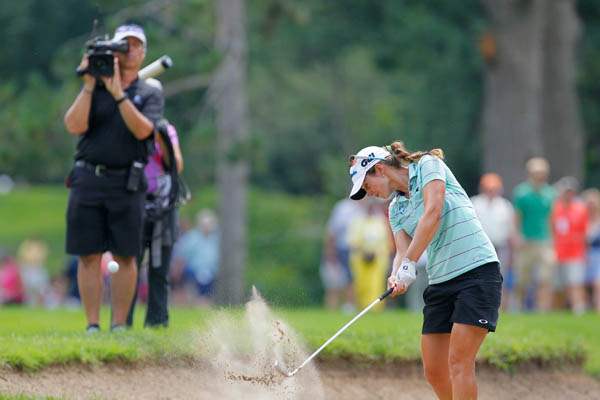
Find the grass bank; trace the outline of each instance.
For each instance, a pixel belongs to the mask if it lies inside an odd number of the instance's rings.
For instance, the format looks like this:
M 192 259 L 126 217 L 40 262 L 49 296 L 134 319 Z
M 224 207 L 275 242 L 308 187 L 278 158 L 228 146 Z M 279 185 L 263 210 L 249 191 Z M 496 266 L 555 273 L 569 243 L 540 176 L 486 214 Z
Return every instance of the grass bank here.
M 6 367 L 33 370 L 56 364 L 81 363 L 91 364 L 110 362 L 155 362 L 200 357 L 194 338 L 195 334 L 205 328 L 207 321 L 215 315 L 215 311 L 191 309 L 173 309 L 171 327 L 166 330 L 146 330 L 139 328 L 120 334 L 103 333 L 89 337 L 83 333 L 84 320 L 81 310 L 57 310 L 51 311 L 20 308 L 2 308 L 0 312 L 0 363 Z M 600 316 L 590 314 L 579 317 L 560 313 L 541 315 L 502 315 L 498 332 L 489 336 L 480 353 L 480 359 L 502 369 L 510 369 L 523 363 L 565 364 L 583 358 L 585 371 L 600 378 Z M 421 316 L 400 311 L 388 311 L 382 314 L 371 314 L 364 317 L 323 351 L 321 358 L 349 358 L 364 361 L 414 361 L 420 359 L 419 343 Z M 317 309 L 280 309 L 275 312 L 297 330 L 310 348 L 316 348 L 348 320 L 349 315 Z M 241 314 L 239 310 L 229 310 L 233 317 Z M 107 318 L 109 313 L 105 310 L 102 315 Z

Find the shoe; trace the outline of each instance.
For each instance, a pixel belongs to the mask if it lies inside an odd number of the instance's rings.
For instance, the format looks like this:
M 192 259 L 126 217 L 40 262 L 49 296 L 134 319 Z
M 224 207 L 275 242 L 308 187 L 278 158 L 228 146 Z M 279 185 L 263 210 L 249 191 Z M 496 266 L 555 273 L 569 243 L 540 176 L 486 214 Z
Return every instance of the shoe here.
M 89 324 L 86 329 L 86 333 L 89 334 L 93 334 L 98 333 L 100 332 L 100 328 L 98 324 Z
M 116 324 L 111 326 L 111 332 L 124 332 L 128 329 L 126 325 L 125 325 Z

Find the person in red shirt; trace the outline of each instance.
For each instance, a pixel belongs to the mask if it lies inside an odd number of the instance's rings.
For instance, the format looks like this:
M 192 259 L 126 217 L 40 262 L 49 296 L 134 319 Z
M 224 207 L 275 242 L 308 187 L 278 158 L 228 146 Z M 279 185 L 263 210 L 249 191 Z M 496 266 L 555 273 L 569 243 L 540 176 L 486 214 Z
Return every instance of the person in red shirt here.
M 584 203 L 577 198 L 578 182 L 574 177 L 564 177 L 556 185 L 559 191 L 559 196 L 554 205 L 551 217 L 551 222 L 556 256 L 559 263 L 559 278 L 561 287 L 566 287 L 566 292 L 572 311 L 577 314 L 584 313 L 586 306 L 586 297 L 584 289 L 586 258 L 586 236 L 589 218 L 587 209 Z
M 0 255 L 0 305 L 23 304 L 25 299 L 25 295 L 23 283 L 20 274 L 19 267 L 16 262 L 12 257 Z

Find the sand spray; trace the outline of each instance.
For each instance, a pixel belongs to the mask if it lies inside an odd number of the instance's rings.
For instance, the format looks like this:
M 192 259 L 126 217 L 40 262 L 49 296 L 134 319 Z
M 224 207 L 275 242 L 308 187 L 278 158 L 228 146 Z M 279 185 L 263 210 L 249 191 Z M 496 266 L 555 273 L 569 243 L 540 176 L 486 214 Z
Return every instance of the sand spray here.
M 276 371 L 274 365 L 276 360 L 286 370 L 290 370 L 298 366 L 309 355 L 299 337 L 283 320 L 276 317 L 254 287 L 252 297 L 246 304 L 243 318 L 233 316 L 229 313 L 219 313 L 210 321 L 208 328 L 201 336 L 203 351 L 208 357 L 209 363 L 221 396 L 226 399 L 236 399 L 241 398 L 254 400 L 263 399 L 302 399 L 319 400 L 324 398 L 322 386 L 315 364 L 307 365 L 302 371 L 292 378 L 286 378 Z

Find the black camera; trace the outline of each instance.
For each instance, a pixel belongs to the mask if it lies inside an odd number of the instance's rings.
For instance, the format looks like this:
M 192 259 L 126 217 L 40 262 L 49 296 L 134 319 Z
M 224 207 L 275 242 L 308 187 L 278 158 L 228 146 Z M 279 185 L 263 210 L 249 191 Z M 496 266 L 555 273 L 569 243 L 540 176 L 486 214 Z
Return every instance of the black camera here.
M 80 76 L 86 73 L 88 73 L 97 78 L 102 76 L 109 77 L 113 76 L 114 72 L 114 53 L 116 52 L 127 53 L 129 48 L 127 40 L 114 41 L 100 37 L 92 39 L 86 43 L 86 53 L 88 56 L 88 66 L 85 70 L 77 69 L 77 74 Z

